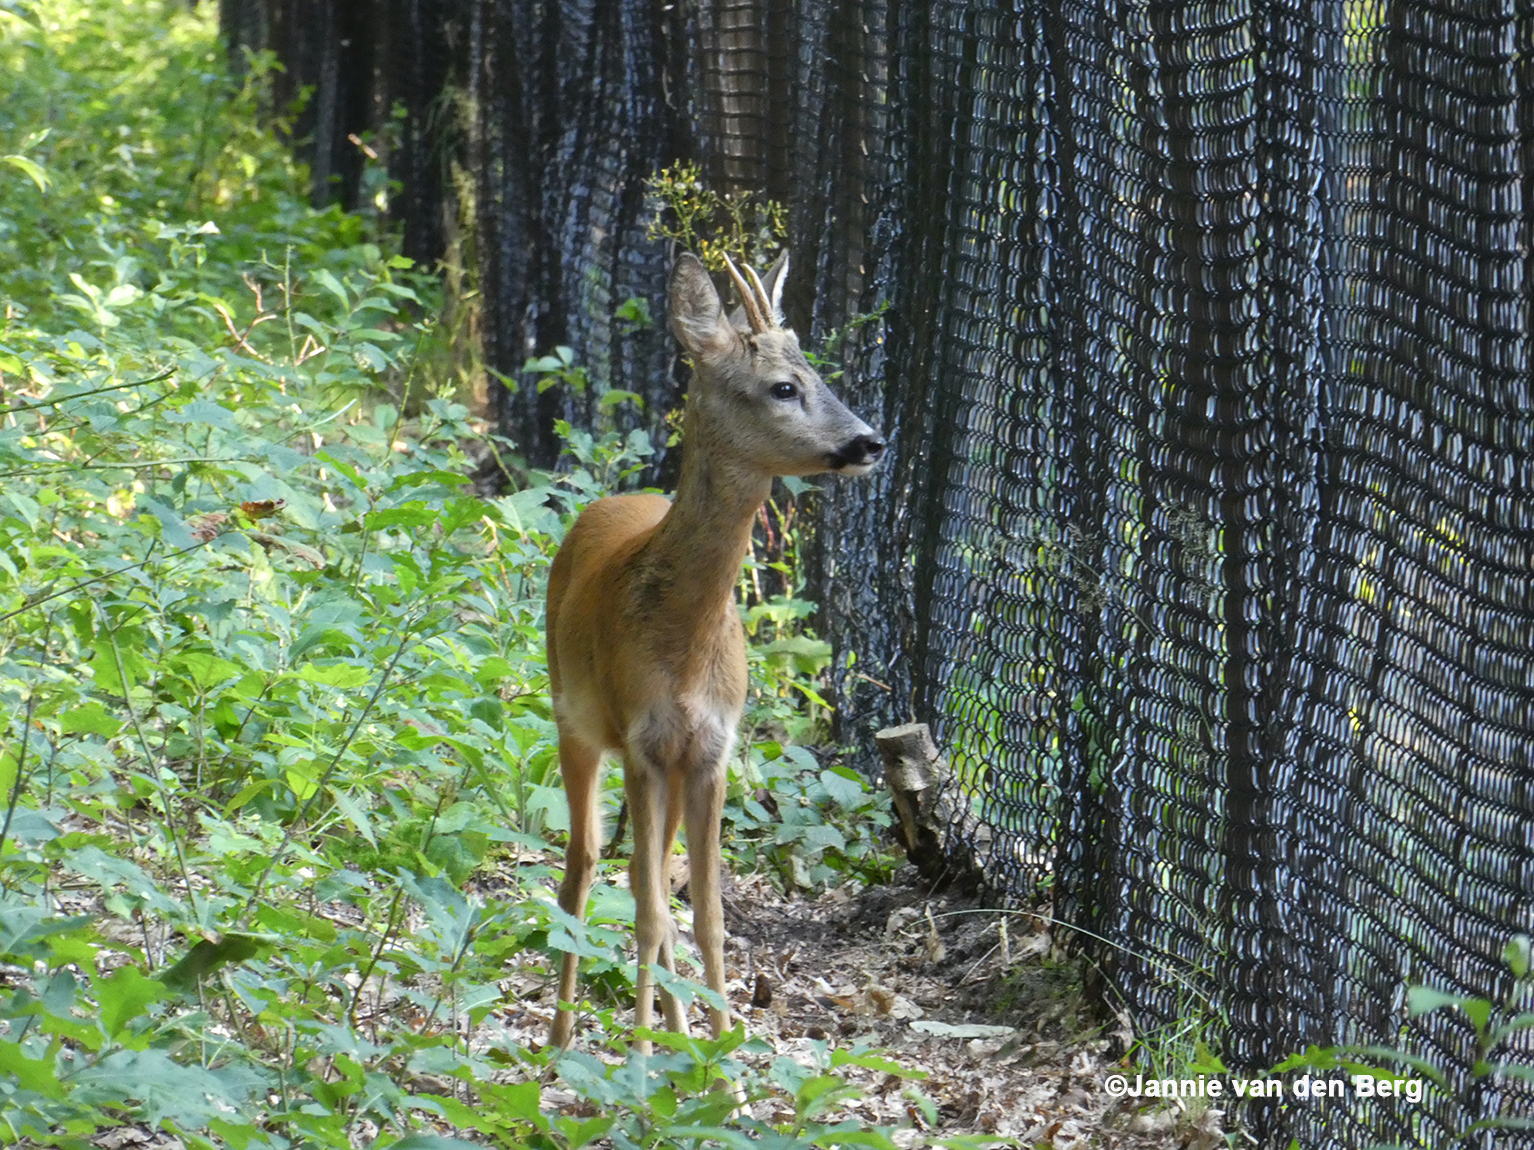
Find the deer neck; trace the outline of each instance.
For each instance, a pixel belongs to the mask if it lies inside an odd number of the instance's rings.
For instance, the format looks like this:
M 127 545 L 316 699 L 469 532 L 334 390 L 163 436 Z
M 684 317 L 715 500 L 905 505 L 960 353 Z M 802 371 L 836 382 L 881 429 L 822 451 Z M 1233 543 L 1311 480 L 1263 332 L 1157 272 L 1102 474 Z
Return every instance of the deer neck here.
M 706 429 L 690 412 L 685 426 L 683 466 L 672 504 L 646 549 L 646 565 L 662 577 L 665 597 L 694 613 L 700 629 L 717 623 L 717 615 L 709 609 L 717 604 L 721 611 L 734 618 L 734 589 L 743 559 L 749 548 L 756 514 L 770 494 L 772 477 L 725 458 L 726 453 L 717 450 Z

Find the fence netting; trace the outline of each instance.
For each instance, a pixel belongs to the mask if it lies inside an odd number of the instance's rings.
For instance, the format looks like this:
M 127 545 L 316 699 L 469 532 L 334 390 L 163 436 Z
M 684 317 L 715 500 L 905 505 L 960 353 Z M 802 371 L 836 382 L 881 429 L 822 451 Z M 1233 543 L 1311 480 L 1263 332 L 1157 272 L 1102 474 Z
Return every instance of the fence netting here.
M 529 354 L 567 343 L 594 378 L 644 396 L 651 431 L 685 391 L 664 326 L 636 327 L 619 310 L 636 295 L 661 316 L 667 249 L 646 230 L 658 207 L 644 180 L 667 163 L 696 159 L 718 191 L 751 191 L 786 204 L 794 266 L 786 310 L 809 342 L 886 305 L 840 346 L 842 397 L 889 432 L 893 458 L 871 481 L 829 485 L 814 507 L 810 563 L 823 633 L 834 642 L 840 737 L 865 749 L 878 725 L 915 718 L 933 722 L 993 889 L 1025 903 L 1044 889 L 1145 1029 L 1190 1020 L 1207 1024 L 1231 1066 L 1258 1070 L 1311 1043 L 1401 1044 L 1447 1069 L 1450 1085 L 1424 1103 L 1355 1097 L 1265 1104 L 1247 1112 L 1267 1146 L 1441 1145 L 1479 1119 L 1534 1112 L 1531 1086 L 1472 1075 L 1476 1042 L 1462 1013 L 1407 1019 L 1407 985 L 1515 1001 L 1503 947 L 1534 924 L 1534 144 L 1534 4 L 1529 0 L 1072 0 L 902 4 L 878 0 L 388 0 L 224 0 L 225 25 L 235 42 L 278 50 L 286 93 L 311 93 L 293 133 L 314 164 L 317 196 L 357 197 L 356 133 L 383 147 L 411 254 L 432 259 L 451 233 L 477 271 L 487 363 L 507 380 L 498 414 L 531 463 L 555 462 L 554 418 L 591 418 L 593 396 L 536 390 L 521 369 Z M 1463 1145 L 1529 1145 L 1532 1136 L 1481 1131 Z M 1495 1056 L 1534 1064 L 1527 1041 Z

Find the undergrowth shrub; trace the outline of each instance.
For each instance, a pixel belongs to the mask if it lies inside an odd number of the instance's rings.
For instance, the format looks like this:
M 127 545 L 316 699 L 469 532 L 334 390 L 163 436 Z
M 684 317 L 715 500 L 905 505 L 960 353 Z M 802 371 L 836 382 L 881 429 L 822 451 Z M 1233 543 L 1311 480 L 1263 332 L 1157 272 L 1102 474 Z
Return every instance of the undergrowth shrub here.
M 592 443 L 576 472 L 494 500 L 472 491 L 464 445 L 488 436 L 468 410 L 417 368 L 436 335 L 437 288 L 357 218 L 305 206 L 303 174 L 256 122 L 265 59 L 232 81 L 212 36 L 212 13 L 169 3 L 0 2 L 0 515 L 0 1140 L 74 1147 L 124 1123 L 160 1129 L 193 1146 L 437 1145 L 455 1128 L 503 1146 L 705 1144 L 890 1145 L 887 1135 L 833 1119 L 846 1088 L 833 1069 L 768 1060 L 736 1033 L 717 1044 L 678 1039 L 647 1065 L 625 1057 L 630 1037 L 605 1011 L 602 1056 L 567 1057 L 557 1071 L 588 1108 L 584 1116 L 550 1103 L 540 1083 L 549 1055 L 520 1047 L 499 1025 L 508 962 L 542 976 L 549 948 L 575 949 L 620 993 L 632 977 L 620 953 L 633 910 L 612 890 L 584 930 L 552 905 L 545 838 L 563 818 L 540 632 L 545 569 L 567 520 L 642 443 Z M 838 809 L 861 810 L 849 778 L 783 743 L 758 742 L 755 771 L 799 816 L 784 838 L 757 807 L 740 806 L 746 857 L 792 873 L 789 851 L 809 847 L 797 882 L 829 877 L 861 850 L 804 829 Z M 707 1088 L 721 1071 L 794 1115 L 775 1125 L 728 1118 L 732 1100 Z

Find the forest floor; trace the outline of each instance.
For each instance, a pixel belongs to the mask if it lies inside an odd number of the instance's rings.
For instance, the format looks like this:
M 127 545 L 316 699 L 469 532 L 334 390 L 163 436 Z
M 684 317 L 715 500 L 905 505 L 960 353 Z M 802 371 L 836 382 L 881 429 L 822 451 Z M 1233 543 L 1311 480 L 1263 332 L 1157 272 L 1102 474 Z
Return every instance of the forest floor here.
M 1210 1150 L 1227 1145 L 1219 1110 L 1145 1112 L 1110 1097 L 1101 1086 L 1106 1075 L 1124 1069 L 1121 1061 L 1132 1040 L 1126 1020 L 1092 1003 L 1084 988 L 1082 963 L 1061 954 L 1042 916 L 997 911 L 968 896 L 929 891 L 912 866 L 903 866 L 887 885 L 846 884 L 813 898 L 786 897 L 761 873 L 730 879 L 725 901 L 729 995 L 752 1037 L 766 1042 L 773 1054 L 810 1062 L 819 1043 L 873 1048 L 913 1073 L 907 1078 L 849 1064 L 836 1071 L 862 1091 L 843 1105 L 847 1116 L 871 1126 L 899 1127 L 897 1144 L 961 1135 L 995 1135 L 998 1143 L 1057 1150 L 1096 1147 L 1118 1150 Z M 530 1042 L 544 1041 L 552 1003 L 532 1000 L 508 1022 Z M 768 1102 L 755 1104 L 754 1116 L 769 1123 L 788 1120 Z
M 784 1056 L 810 1066 L 822 1061 L 826 1045 L 875 1054 L 902 1067 L 901 1075 L 852 1062 L 834 1072 L 857 1090 L 830 1119 L 892 1129 L 896 1146 L 924 1145 L 961 1135 L 1039 1150 L 1214 1150 L 1229 1145 L 1220 1110 L 1146 1110 L 1108 1095 L 1102 1084 L 1109 1073 L 1135 1073 L 1123 1060 L 1133 1041 L 1127 1020 L 1095 1003 L 1085 989 L 1082 961 L 1061 953 L 1042 915 L 999 911 L 971 897 L 928 889 L 911 866 L 903 866 L 888 885 L 844 884 L 812 898 L 785 896 L 764 873 L 729 878 L 725 898 L 728 994 L 751 1037 L 767 1050 L 743 1058 L 760 1066 Z M 472 1045 L 513 1043 L 534 1050 L 546 1042 L 553 1011 L 553 979 L 546 955 L 526 950 L 507 968 L 501 988 L 505 1001 L 470 1039 Z M 183 1150 L 181 1139 L 130 1122 L 88 1140 L 103 1150 Z M 592 1101 L 548 1074 L 541 1101 L 548 1112 L 590 1118 Z M 780 1127 L 794 1120 L 785 1097 L 751 1103 L 751 1117 Z M 64 895 L 74 914 L 102 913 L 97 899 Z M 531 852 L 517 861 L 539 865 L 555 861 L 552 852 Z M 454 1130 L 466 1142 L 482 1141 L 474 1131 Z M 389 993 L 387 1009 L 399 1009 L 405 1000 Z M 355 913 L 337 905 L 338 919 Z

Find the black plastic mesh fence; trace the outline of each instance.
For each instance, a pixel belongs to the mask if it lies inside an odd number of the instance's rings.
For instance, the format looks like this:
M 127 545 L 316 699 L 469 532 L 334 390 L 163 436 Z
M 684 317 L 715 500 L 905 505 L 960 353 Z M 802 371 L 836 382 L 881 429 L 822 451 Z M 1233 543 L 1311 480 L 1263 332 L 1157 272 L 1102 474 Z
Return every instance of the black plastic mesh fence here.
M 894 458 L 872 482 L 832 486 L 818 501 L 813 566 L 827 632 L 839 650 L 838 710 L 849 742 L 890 720 L 931 719 L 955 763 L 991 884 L 1023 899 L 1043 880 L 1141 1022 L 1211 1019 L 1233 1065 L 1260 1069 L 1309 1043 L 1397 1042 L 1447 1068 L 1450 1088 L 1421 1103 L 1348 1097 L 1257 1105 L 1245 1112 L 1267 1146 L 1443 1145 L 1473 1121 L 1534 1112 L 1530 1086 L 1472 1076 L 1476 1044 L 1462 1014 L 1406 1020 L 1406 985 L 1516 1000 L 1501 953 L 1513 933 L 1534 929 L 1534 147 L 1534 4 L 1529 0 L 1254 0 L 953 3 L 577 0 L 396 0 L 358 25 L 345 5 L 225 0 L 226 27 L 288 61 L 290 85 L 316 84 L 307 130 L 319 172 L 346 191 L 351 124 L 404 125 L 390 160 L 418 255 L 439 244 L 451 159 L 477 254 L 489 363 L 514 381 L 527 354 L 566 342 L 597 377 L 649 397 L 652 421 L 681 395 L 664 329 L 632 330 L 616 313 L 631 294 L 661 305 L 666 255 L 644 232 L 655 208 L 643 180 L 664 163 L 697 157 L 718 189 L 760 191 L 787 204 L 796 266 L 787 308 L 800 329 L 822 334 L 886 302 L 890 311 L 845 347 L 844 397 L 890 430 Z M 505 393 L 504 423 L 535 463 L 553 461 L 552 419 L 587 401 L 522 385 Z M 1463 1145 L 1532 1145 L 1534 1136 L 1485 1130 Z M 1517 1039 L 1495 1055 L 1534 1066 L 1530 1043 Z

